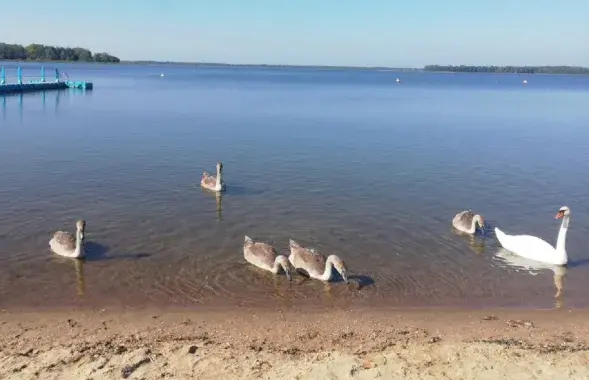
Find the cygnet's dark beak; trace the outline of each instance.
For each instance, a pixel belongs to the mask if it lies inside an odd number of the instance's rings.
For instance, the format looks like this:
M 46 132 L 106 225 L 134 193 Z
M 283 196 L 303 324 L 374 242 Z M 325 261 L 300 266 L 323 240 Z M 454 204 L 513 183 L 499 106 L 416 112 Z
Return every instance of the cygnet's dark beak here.
M 290 269 L 285 269 L 285 273 L 288 280 L 290 283 L 292 280 L 292 278 Z
M 349 280 L 347 274 L 347 272 L 345 268 L 342 268 L 340 272 L 340 276 L 341 275 L 343 279 L 346 284 L 349 284 Z

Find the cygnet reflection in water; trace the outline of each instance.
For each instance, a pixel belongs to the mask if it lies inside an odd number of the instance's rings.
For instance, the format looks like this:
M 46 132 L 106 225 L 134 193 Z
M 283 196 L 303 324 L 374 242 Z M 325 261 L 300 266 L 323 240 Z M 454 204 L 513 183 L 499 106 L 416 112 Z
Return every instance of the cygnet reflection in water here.
M 72 259 L 61 256 L 55 256 L 54 258 L 55 262 L 61 265 L 67 266 L 72 265 L 75 273 L 76 281 L 76 294 L 80 297 L 84 296 L 85 292 L 85 281 L 84 268 L 85 260 L 82 258 L 74 258 Z
M 216 205 L 217 217 L 217 221 L 221 221 L 222 219 L 222 198 L 223 196 L 221 192 L 217 192 L 215 193 L 216 199 Z
M 75 269 L 76 273 L 77 283 L 77 293 L 79 297 L 84 296 L 85 292 L 85 287 L 84 266 L 84 260 L 79 259 L 75 259 L 74 262 Z
M 470 247 L 476 254 L 480 255 L 484 255 L 485 251 L 485 240 L 486 236 L 478 236 L 455 229 L 453 229 L 454 233 L 468 241 Z
M 218 222 L 222 221 L 222 208 L 223 196 L 223 192 L 216 192 L 212 193 L 208 190 L 204 188 L 201 188 L 203 193 L 205 196 L 209 196 L 213 195 L 215 196 L 216 208 L 216 217 Z

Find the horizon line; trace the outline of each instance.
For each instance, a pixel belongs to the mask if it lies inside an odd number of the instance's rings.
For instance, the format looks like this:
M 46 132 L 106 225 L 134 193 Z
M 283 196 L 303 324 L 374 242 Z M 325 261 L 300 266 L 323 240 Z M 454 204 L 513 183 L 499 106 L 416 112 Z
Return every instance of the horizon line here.
M 513 64 L 506 64 L 502 65 L 492 64 L 481 65 L 473 64 L 427 64 L 420 67 L 406 67 L 384 66 L 375 66 L 322 64 L 282 64 L 278 63 L 274 64 L 268 63 L 238 63 L 216 62 L 187 61 L 155 60 L 125 60 L 121 59 L 119 63 L 148 63 L 167 64 L 190 65 L 232 66 L 256 66 L 285 67 L 320 68 L 337 68 L 366 69 L 408 70 L 423 70 L 428 67 L 436 66 L 441 67 L 486 67 L 505 68 L 509 67 L 518 68 L 572 68 L 589 70 L 589 66 L 575 65 L 558 65 L 536 64 L 517 65 Z
M 122 59 L 118 62 L 75 61 L 61 60 L 12 60 L 0 59 L 0 62 L 29 63 L 42 63 L 46 62 L 59 63 L 76 63 L 121 64 L 151 64 L 174 65 L 214 66 L 254 67 L 295 68 L 338 69 L 371 70 L 402 71 L 445 71 L 443 70 L 427 70 L 428 67 L 449 68 L 469 68 L 473 67 L 488 68 L 533 68 L 556 69 L 574 69 L 584 71 L 589 71 L 589 67 L 578 65 L 498 65 L 491 64 L 487 65 L 459 64 L 460 65 L 446 64 L 429 64 L 419 67 L 370 66 L 346 65 L 323 65 L 301 64 L 281 64 L 259 63 L 237 63 L 215 62 L 156 60 L 124 60 Z M 460 71 L 446 70 L 453 72 L 462 72 Z M 518 73 L 521 74 L 533 74 L 531 73 Z

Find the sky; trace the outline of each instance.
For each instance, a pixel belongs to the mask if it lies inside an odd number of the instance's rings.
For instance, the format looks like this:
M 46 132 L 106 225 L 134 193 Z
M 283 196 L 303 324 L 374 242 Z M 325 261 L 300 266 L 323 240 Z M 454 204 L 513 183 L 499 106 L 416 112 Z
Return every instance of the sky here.
M 0 42 L 25 44 L 33 43 L 88 48 L 94 52 L 107 52 L 125 60 L 146 60 L 231 63 L 408 67 L 421 67 L 428 64 L 505 65 L 577 65 L 589 67 L 589 0 L 497 0 L 493 1 L 437 0 L 202 0 L 0 0 Z

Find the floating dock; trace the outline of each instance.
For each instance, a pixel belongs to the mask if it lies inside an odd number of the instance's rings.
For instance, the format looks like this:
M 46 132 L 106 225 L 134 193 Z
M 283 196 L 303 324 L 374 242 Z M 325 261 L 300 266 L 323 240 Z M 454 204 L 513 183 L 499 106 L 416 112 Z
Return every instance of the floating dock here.
M 53 90 L 62 90 L 70 88 L 74 89 L 89 90 L 93 90 L 93 85 L 91 82 L 79 81 L 71 81 L 66 73 L 60 73 L 58 69 L 54 69 L 55 75 L 53 81 L 48 81 L 45 77 L 45 68 L 41 67 L 41 79 L 29 80 L 26 84 L 23 79 L 21 66 L 17 68 L 17 73 L 16 80 L 12 83 L 8 83 L 6 77 L 6 71 L 4 67 L 2 67 L 0 73 L 0 95 L 5 94 L 11 94 L 29 92 L 33 92 Z

